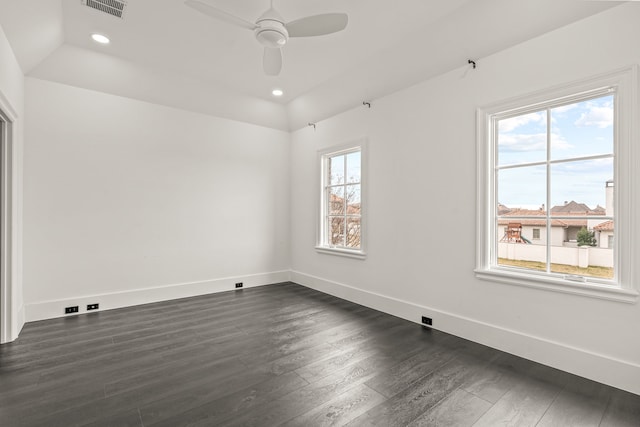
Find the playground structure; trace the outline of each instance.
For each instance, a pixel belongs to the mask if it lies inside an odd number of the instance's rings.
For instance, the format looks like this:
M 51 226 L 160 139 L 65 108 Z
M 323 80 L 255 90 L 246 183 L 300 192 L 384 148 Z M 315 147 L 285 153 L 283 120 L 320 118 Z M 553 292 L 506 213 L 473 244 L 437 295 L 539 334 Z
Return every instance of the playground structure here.
M 500 240 L 500 242 L 521 243 L 527 244 L 531 244 L 531 241 L 526 238 L 527 237 L 522 236 L 522 223 L 512 222 L 514 223 L 508 223 L 504 236 Z

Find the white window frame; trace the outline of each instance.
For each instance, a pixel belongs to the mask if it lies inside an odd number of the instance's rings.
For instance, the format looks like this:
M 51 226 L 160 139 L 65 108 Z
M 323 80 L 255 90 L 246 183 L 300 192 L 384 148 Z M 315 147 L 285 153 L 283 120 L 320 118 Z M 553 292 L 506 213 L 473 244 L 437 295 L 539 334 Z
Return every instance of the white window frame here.
M 636 281 L 637 268 L 640 264 L 639 248 L 634 247 L 634 242 L 640 234 L 638 216 L 640 201 L 633 189 L 634 183 L 638 182 L 639 174 L 635 171 L 640 163 L 640 151 L 638 147 L 638 131 L 635 118 L 638 113 L 637 83 L 638 79 L 638 67 L 634 65 L 624 69 L 578 82 L 549 89 L 479 108 L 477 112 L 477 172 L 476 277 L 483 280 L 573 294 L 609 300 L 634 303 L 638 300 Z M 497 148 L 494 122 L 498 116 L 503 116 L 513 112 L 537 111 L 552 102 L 569 102 L 600 93 L 604 94 L 615 91 L 616 109 L 614 143 L 615 217 L 616 236 L 614 240 L 615 262 L 615 279 L 610 281 L 597 281 L 575 282 L 571 277 L 524 270 L 498 265 L 496 259 L 497 222 L 494 220 L 497 188 L 495 180 L 494 163 Z
M 320 189 L 319 193 L 320 197 L 319 212 L 317 232 L 316 251 L 320 253 L 341 256 L 358 259 L 366 259 L 366 218 L 368 210 L 366 205 L 367 167 L 367 143 L 366 139 L 360 139 L 349 143 L 335 146 L 322 150 L 318 151 L 318 159 L 320 182 Z M 360 249 L 353 249 L 330 246 L 326 241 L 326 231 L 327 223 L 325 219 L 328 210 L 326 192 L 326 183 L 328 178 L 327 161 L 330 157 L 352 153 L 352 152 L 360 151 L 361 161 L 360 192 L 361 199 L 360 230 Z

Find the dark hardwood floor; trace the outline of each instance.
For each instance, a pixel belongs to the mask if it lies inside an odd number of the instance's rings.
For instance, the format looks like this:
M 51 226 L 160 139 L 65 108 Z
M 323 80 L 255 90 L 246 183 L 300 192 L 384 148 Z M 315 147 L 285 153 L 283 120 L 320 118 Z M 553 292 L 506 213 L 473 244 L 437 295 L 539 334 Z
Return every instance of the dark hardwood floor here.
M 291 283 L 281 284 L 26 324 L 17 342 L 0 346 L 0 426 L 276 426 L 319 426 L 338 425 L 361 426 L 640 426 L 640 397 L 445 334 Z

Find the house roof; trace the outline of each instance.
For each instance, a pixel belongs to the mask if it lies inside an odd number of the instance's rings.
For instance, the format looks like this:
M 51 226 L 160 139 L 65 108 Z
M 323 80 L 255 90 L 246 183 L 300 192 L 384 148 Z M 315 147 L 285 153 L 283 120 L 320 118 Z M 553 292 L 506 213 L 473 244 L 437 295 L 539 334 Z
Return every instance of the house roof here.
M 598 226 L 593 227 L 594 230 L 601 231 L 614 231 L 614 222 L 613 220 L 609 220 L 597 225 Z
M 594 211 L 583 203 L 578 203 L 572 200 L 571 202 L 566 203 L 563 205 L 558 205 L 551 208 L 552 213 L 577 214 L 585 214 Z
M 499 225 L 506 225 L 510 223 L 517 222 L 521 223 L 524 226 L 535 226 L 546 227 L 546 218 L 540 217 L 541 218 L 527 219 L 511 219 L 505 218 L 497 220 Z M 567 220 L 551 219 L 551 227 L 561 227 L 565 228 L 570 227 L 578 227 L 587 226 L 587 220 Z
M 498 215 L 503 215 L 511 211 L 511 209 L 504 205 L 500 203 L 498 203 Z
M 542 209 L 535 210 L 518 208 L 510 209 L 502 213 L 498 214 L 503 217 L 498 220 L 498 225 L 506 225 L 512 222 L 518 222 L 525 226 L 537 226 L 546 227 L 546 211 Z M 574 203 L 572 207 L 581 206 L 586 206 L 588 210 L 580 212 L 568 211 L 552 212 L 558 214 L 570 216 L 585 216 L 585 219 L 561 219 L 555 218 L 551 220 L 552 227 L 585 227 L 588 225 L 586 217 L 590 215 L 604 214 L 601 212 L 589 209 L 587 205 Z M 499 205 L 499 209 L 505 205 Z

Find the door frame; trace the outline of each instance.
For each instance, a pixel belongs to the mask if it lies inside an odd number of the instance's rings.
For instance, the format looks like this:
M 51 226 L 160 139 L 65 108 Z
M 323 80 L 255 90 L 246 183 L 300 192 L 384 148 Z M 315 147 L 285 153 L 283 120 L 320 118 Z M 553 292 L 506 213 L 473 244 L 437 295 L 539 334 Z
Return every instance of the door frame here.
M 17 114 L 0 91 L 0 344 L 16 340 L 19 330 L 18 308 L 17 257 L 18 251 L 16 245 L 17 216 L 15 198 L 17 194 L 16 166 Z

